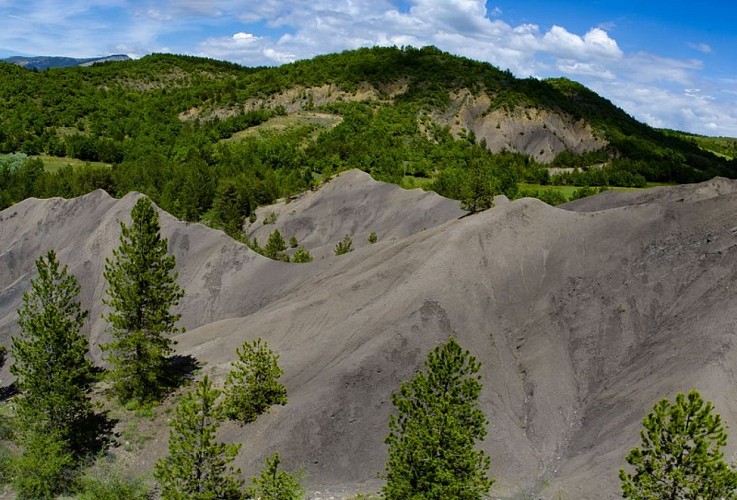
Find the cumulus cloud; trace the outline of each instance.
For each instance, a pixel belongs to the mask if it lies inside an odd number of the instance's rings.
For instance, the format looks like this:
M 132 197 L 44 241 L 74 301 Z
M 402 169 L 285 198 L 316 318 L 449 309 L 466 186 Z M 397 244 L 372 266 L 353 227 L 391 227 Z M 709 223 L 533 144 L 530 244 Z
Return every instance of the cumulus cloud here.
M 645 52 L 627 52 L 616 42 L 614 23 L 602 22 L 578 34 L 560 24 L 547 27 L 527 23 L 514 25 L 504 20 L 504 11 L 481 0 L 408 0 L 400 6 L 398 0 L 347 1 L 331 0 L 100 0 L 67 0 L 63 3 L 46 0 L 0 0 L 3 15 L 18 18 L 0 32 L 0 48 L 25 47 L 25 53 L 83 56 L 123 51 L 136 55 L 169 50 L 228 60 L 247 65 L 275 65 L 326 53 L 372 45 L 434 45 L 443 50 L 493 64 L 523 77 L 569 76 L 593 88 L 639 118 L 657 126 L 676 119 L 672 126 L 703 132 L 711 122 L 734 132 L 734 96 L 727 92 L 736 85 L 705 85 L 701 73 L 704 67 L 702 60 L 671 58 Z M 691 49 L 707 55 L 713 50 L 706 42 L 689 43 Z M 685 105 L 690 112 L 679 113 L 673 106 Z M 204 34 L 192 45 L 192 33 Z M 699 87 L 703 92 L 684 92 Z M 95 15 L 104 10 L 109 16 Z

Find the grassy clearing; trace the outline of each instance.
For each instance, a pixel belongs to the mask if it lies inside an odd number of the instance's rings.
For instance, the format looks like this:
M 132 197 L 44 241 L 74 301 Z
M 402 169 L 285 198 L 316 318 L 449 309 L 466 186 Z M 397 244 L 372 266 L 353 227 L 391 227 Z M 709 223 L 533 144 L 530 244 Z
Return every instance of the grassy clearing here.
M 540 191 L 551 189 L 555 191 L 558 191 L 570 198 L 576 190 L 580 189 L 585 186 L 565 186 L 545 185 L 537 184 L 519 183 L 519 190 L 521 191 L 525 190 Z M 636 187 L 624 187 L 612 186 L 608 187 L 609 190 L 620 191 L 639 191 L 659 186 L 670 186 L 676 184 L 670 183 L 660 183 L 648 182 L 646 186 L 642 188 Z
M 42 160 L 45 170 L 51 173 L 58 171 L 62 167 L 70 166 L 74 168 L 82 166 L 88 163 L 95 166 L 111 167 L 111 165 L 100 162 L 89 162 L 69 157 L 57 157 L 45 155 L 39 155 L 38 158 Z
M 420 188 L 430 192 L 433 181 L 433 178 L 409 176 L 408 175 L 403 177 L 401 184 L 400 184 L 402 188 L 407 189 L 411 189 Z
M 229 138 L 222 140 L 225 142 L 242 140 L 251 137 L 283 132 L 307 126 L 316 128 L 315 136 L 324 129 L 329 129 L 335 127 L 342 121 L 342 117 L 333 114 L 303 111 L 283 116 L 276 116 L 259 125 L 235 133 Z

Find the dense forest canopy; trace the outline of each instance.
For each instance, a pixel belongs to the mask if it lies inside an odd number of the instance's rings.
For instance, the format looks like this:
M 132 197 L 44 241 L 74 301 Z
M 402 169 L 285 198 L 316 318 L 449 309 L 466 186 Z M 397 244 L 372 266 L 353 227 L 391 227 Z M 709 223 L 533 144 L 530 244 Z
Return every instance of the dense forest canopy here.
M 442 52 L 435 47 L 362 49 L 327 55 L 274 68 L 247 68 L 225 62 L 187 56 L 155 54 L 138 60 L 32 72 L 11 64 L 0 64 L 0 162 L 0 209 L 27 197 L 76 196 L 101 187 L 117 197 L 134 190 L 148 194 L 164 209 L 186 220 L 207 222 L 217 227 L 233 228 L 257 206 L 307 189 L 343 168 L 360 168 L 387 182 L 416 184 L 455 199 L 468 199 L 482 180 L 494 192 L 513 197 L 526 193 L 518 188 L 520 182 L 585 186 L 643 186 L 647 182 L 692 182 L 720 175 L 735 177 L 735 160 L 706 151 L 688 138 L 651 129 L 581 85 L 566 79 L 519 79 L 490 65 Z M 432 120 L 433 113 L 441 113 L 449 106 L 452 92 L 462 88 L 491 96 L 490 110 L 544 109 L 587 122 L 607 144 L 603 149 L 578 154 L 567 150 L 557 156 L 551 166 L 580 169 L 553 177 L 529 155 L 512 151 L 492 153 L 471 132 L 458 134 Z M 265 128 L 256 134 L 234 135 L 278 118 L 306 112 L 321 113 L 336 117 L 332 127 L 295 120 L 292 126 Z M 70 157 L 90 163 L 82 166 L 45 167 L 43 157 Z M 312 89 L 326 86 L 333 97 L 314 103 Z M 607 169 L 587 169 L 588 165 L 607 162 Z M 404 92 L 391 93 L 399 85 L 404 86 Z

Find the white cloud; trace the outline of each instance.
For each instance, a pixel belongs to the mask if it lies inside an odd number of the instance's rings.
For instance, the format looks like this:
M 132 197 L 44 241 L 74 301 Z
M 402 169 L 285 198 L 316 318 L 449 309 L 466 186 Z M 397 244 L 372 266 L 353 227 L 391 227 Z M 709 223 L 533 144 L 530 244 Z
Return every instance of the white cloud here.
M 58 54 L 81 56 L 120 52 L 136 55 L 169 50 L 229 60 L 246 65 L 272 65 L 363 46 L 384 45 L 435 45 L 443 50 L 493 64 L 523 77 L 570 76 L 599 92 L 635 116 L 650 123 L 705 132 L 712 123 L 737 136 L 735 97 L 730 89 L 737 88 L 737 82 L 704 82 L 704 63 L 699 59 L 671 58 L 652 53 L 623 50 L 612 35 L 615 25 L 606 19 L 582 33 L 574 33 L 560 23 L 547 28 L 532 24 L 510 25 L 501 9 L 482 0 L 409 0 L 401 10 L 396 0 L 98 0 L 91 2 L 87 0 L 0 0 L 6 20 L 14 18 L 0 29 L 0 47 L 30 54 Z M 708 43 L 694 42 L 687 45 L 702 55 L 713 52 Z M 208 33 L 195 42 L 190 41 L 193 33 Z M 104 10 L 109 11 L 107 18 L 97 15 Z
M 622 57 L 622 52 L 619 48 L 615 40 L 611 39 L 606 32 L 599 28 L 594 28 L 589 31 L 582 37 L 571 33 L 562 27 L 555 25 L 542 38 L 542 49 L 558 56 L 564 56 L 584 59 L 589 58 L 617 59 Z
M 691 48 L 700 52 L 704 54 L 708 54 L 712 53 L 712 49 L 711 46 L 705 43 L 697 43 L 691 42 L 687 44 L 690 48 Z

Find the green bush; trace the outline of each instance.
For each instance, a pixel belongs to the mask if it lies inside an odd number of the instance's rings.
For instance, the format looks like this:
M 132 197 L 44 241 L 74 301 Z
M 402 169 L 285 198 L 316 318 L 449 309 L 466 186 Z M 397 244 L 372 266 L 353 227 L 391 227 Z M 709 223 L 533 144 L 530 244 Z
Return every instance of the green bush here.
M 303 263 L 312 262 L 313 258 L 311 254 L 308 250 L 303 247 L 299 247 L 292 256 L 292 262 L 297 263 Z
M 133 478 L 124 476 L 119 473 L 108 470 L 100 472 L 92 473 L 88 471 L 79 481 L 79 491 L 78 498 L 81 500 L 117 500 L 121 499 L 130 500 L 144 500 L 150 497 L 150 492 L 144 481 L 140 478 Z
M 278 380 L 284 372 L 278 365 L 279 356 L 272 351 L 266 342 L 262 342 L 260 338 L 250 342 L 246 342 L 236 351 L 238 357 L 226 379 L 223 391 L 225 397 L 221 407 L 228 418 L 239 421 L 244 424 L 250 423 L 276 403 L 282 405 L 287 404 L 287 396 L 286 389 Z
M 352 240 L 349 235 L 346 235 L 342 241 L 338 243 L 334 249 L 334 254 L 337 256 L 349 253 L 349 252 L 353 251 L 352 244 Z

